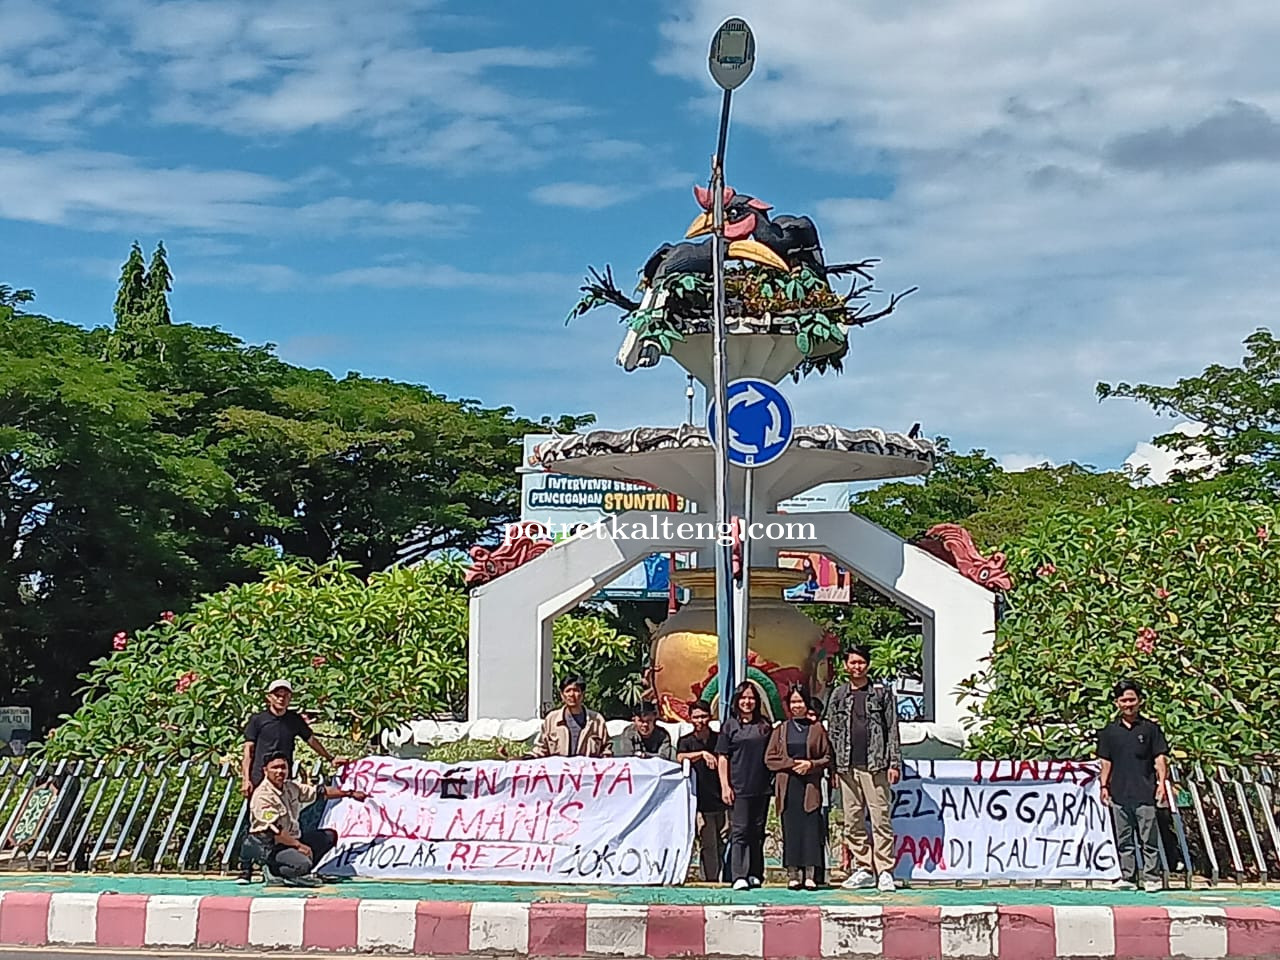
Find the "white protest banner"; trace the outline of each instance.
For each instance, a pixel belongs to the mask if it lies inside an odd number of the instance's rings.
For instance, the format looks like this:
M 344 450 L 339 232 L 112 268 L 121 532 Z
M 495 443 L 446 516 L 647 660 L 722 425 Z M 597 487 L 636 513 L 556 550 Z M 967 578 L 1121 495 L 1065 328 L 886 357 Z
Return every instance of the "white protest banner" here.
M 1062 761 L 1023 762 L 1003 761 L 908 761 L 903 779 L 894 787 L 893 818 L 897 877 L 918 880 L 1112 880 L 1120 877 L 1109 808 L 1102 803 L 1097 763 Z
M 320 827 L 336 830 L 339 844 L 316 868 L 327 875 L 514 882 L 658 885 L 684 883 L 688 872 L 696 815 L 692 782 L 677 764 L 657 758 L 550 758 L 536 761 L 438 763 L 373 756 L 343 768 L 338 786 L 369 793 L 365 802 L 348 799 L 328 803 Z

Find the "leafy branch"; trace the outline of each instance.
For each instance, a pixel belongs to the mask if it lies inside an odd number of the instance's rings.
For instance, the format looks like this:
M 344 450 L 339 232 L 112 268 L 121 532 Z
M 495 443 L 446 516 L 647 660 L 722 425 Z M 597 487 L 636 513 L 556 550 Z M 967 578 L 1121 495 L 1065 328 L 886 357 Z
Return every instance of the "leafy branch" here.
M 592 266 L 588 268 L 589 274 L 587 281 L 579 288 L 583 295 L 565 319 L 566 325 L 573 319 L 584 315 L 592 310 L 602 306 L 613 305 L 623 309 L 626 314 L 630 314 L 638 309 L 640 304 L 622 292 L 614 280 L 610 264 L 605 266 L 603 275 Z

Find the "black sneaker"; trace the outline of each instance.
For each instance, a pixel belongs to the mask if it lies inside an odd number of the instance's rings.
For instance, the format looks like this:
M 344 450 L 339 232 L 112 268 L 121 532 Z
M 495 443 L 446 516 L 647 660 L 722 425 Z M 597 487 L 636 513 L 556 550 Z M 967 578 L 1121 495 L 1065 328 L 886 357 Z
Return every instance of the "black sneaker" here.
M 252 867 L 248 867 L 241 870 L 237 876 L 235 882 L 239 885 L 248 885 L 253 883 L 253 874 Z
M 322 886 L 323 882 L 317 877 L 313 875 L 305 875 L 300 877 L 290 878 L 282 878 L 283 884 L 287 886 L 312 888 Z

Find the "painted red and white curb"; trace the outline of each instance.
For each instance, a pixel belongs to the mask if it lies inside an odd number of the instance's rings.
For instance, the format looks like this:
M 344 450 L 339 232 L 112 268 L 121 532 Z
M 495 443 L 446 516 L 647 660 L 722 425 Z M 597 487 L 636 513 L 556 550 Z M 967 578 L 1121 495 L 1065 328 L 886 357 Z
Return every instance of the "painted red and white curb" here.
M 478 953 L 533 957 L 673 957 L 818 958 L 1013 958 L 1019 960 L 1046 958 L 1280 958 L 1280 909 L 1269 907 L 982 906 L 962 907 L 860 906 L 693 906 L 422 901 L 315 897 L 150 896 L 111 894 L 5 892 L 0 898 L 0 944 L 42 946 L 279 948 L 325 952 L 369 951 L 444 956 Z

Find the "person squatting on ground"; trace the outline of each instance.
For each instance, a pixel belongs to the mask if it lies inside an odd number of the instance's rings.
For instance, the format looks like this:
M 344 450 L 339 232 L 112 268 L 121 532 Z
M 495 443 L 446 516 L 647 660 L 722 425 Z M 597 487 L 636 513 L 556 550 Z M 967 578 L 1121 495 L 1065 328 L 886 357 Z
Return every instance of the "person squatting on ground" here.
M 250 882 L 254 863 L 262 863 L 265 881 L 297 886 L 314 886 L 321 882 L 310 874 L 314 867 L 337 843 L 337 833 L 332 830 L 301 831 L 300 816 L 302 808 L 315 801 L 322 791 L 318 786 L 298 783 L 290 778 L 291 762 L 281 751 L 266 758 L 263 781 L 254 791 L 249 804 L 249 833 L 244 842 L 241 855 L 242 867 L 240 882 Z M 350 798 L 363 802 L 368 796 L 362 791 L 323 787 L 323 794 L 327 799 Z
M 730 873 L 734 889 L 742 890 L 762 886 L 764 874 L 764 844 L 772 777 L 763 759 L 772 730 L 771 724 L 762 712 L 757 688 L 749 681 L 743 681 L 733 692 L 731 716 L 722 725 L 716 752 L 725 759 L 719 764 L 721 795 L 730 812 Z
M 293 690 L 289 680 L 277 679 L 268 685 L 266 697 L 267 709 L 250 716 L 245 727 L 241 774 L 241 791 L 246 800 L 263 781 L 263 769 L 267 757 L 280 753 L 293 765 L 295 742 L 300 739 L 325 760 L 341 765 L 346 762 L 345 758 L 336 758 L 326 749 L 304 718 L 290 707 Z
M 841 886 L 852 889 L 876 887 L 886 893 L 897 888 L 892 874 L 895 866 L 892 786 L 902 778 L 902 755 L 898 724 L 896 696 L 890 687 L 869 681 L 870 648 L 860 645 L 848 649 L 845 664 L 849 679 L 835 690 L 828 702 L 827 721 L 842 801 L 845 843 L 850 847 L 856 868 Z M 869 812 L 872 836 L 867 835 L 866 820 Z
M 1102 801 L 1111 808 L 1121 875 L 1115 886 L 1119 889 L 1134 889 L 1139 879 L 1135 848 L 1141 845 L 1143 886 L 1148 893 L 1164 889 L 1159 847 L 1161 841 L 1157 812 L 1157 799 L 1168 797 L 1168 744 L 1160 725 L 1141 715 L 1142 694 L 1138 683 L 1126 680 L 1116 684 L 1112 693 L 1119 716 L 1099 732 L 1097 754 L 1101 762 Z
M 581 678 L 571 677 L 562 682 L 561 691 L 563 706 L 548 713 L 533 746 L 523 759 L 534 759 L 556 756 L 609 757 L 613 755 L 612 743 L 603 715 L 584 706 L 585 683 Z
M 789 889 L 816 889 L 819 869 L 825 864 L 824 835 L 822 816 L 822 783 L 830 763 L 831 746 L 823 724 L 811 721 L 812 706 L 807 687 L 799 683 L 791 685 L 784 702 L 789 716 L 772 731 L 765 754 L 766 765 L 775 775 L 775 797 L 782 827 L 783 865 L 788 874 Z
M 615 755 L 619 757 L 659 757 L 666 760 L 674 760 L 675 754 L 670 735 L 666 729 L 658 725 L 658 710 L 655 704 L 645 701 L 637 707 L 632 722 L 625 727 L 620 735 Z
M 697 804 L 697 833 L 703 882 L 718 882 L 722 876 L 726 840 L 727 818 L 726 809 L 721 793 L 719 770 L 720 758 L 716 755 L 717 735 L 710 729 L 711 707 L 706 701 L 697 701 L 689 704 L 689 718 L 694 730 L 681 737 L 677 745 L 676 762 L 691 764 Z

